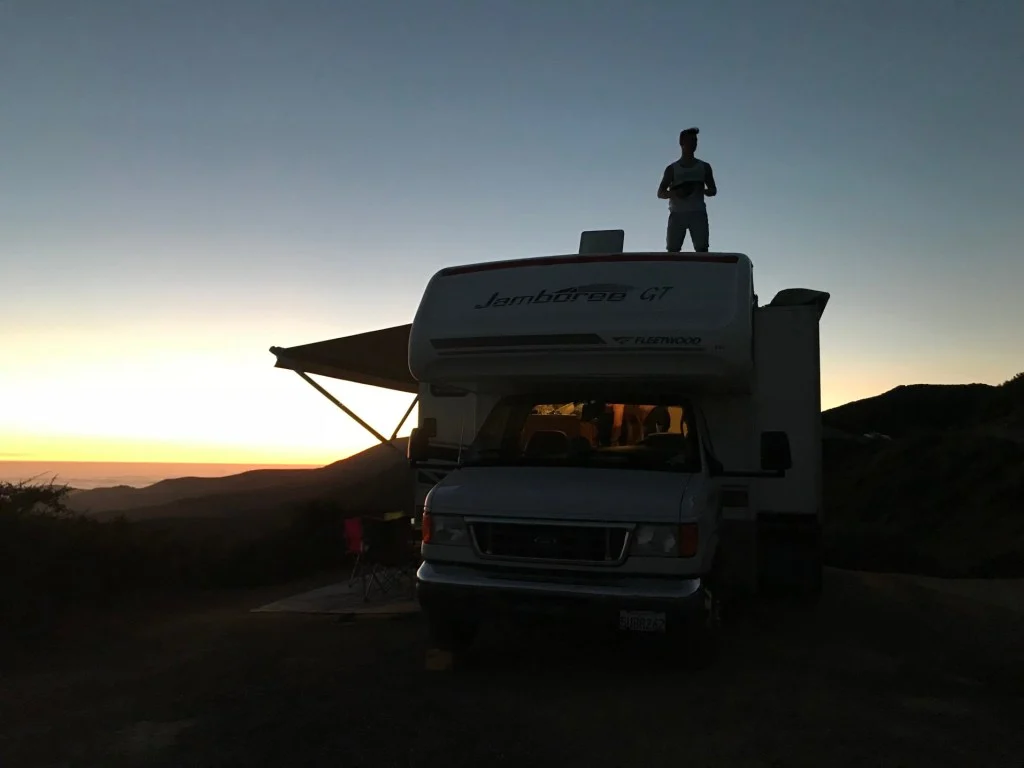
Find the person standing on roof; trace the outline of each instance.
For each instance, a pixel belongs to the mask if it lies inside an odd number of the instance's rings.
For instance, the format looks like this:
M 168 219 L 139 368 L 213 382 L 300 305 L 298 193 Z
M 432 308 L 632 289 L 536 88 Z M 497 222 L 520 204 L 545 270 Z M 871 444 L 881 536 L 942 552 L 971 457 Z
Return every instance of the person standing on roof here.
M 679 140 L 681 151 L 680 159 L 667 166 L 657 192 L 658 198 L 669 200 L 669 214 L 666 237 L 666 251 L 671 252 L 680 252 L 688 230 L 695 252 L 707 252 L 709 248 L 709 227 L 705 199 L 718 193 L 710 164 L 695 157 L 699 129 L 694 127 L 680 131 Z

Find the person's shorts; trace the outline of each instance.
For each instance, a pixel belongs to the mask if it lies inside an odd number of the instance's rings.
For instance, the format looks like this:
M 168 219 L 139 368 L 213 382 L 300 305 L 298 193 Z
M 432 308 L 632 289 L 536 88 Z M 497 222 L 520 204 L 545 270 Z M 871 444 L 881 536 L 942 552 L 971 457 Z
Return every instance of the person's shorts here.
M 666 251 L 671 252 L 681 252 L 687 231 L 689 231 L 694 252 L 707 252 L 709 248 L 709 223 L 706 209 L 690 211 L 670 211 L 667 228 L 666 239 Z

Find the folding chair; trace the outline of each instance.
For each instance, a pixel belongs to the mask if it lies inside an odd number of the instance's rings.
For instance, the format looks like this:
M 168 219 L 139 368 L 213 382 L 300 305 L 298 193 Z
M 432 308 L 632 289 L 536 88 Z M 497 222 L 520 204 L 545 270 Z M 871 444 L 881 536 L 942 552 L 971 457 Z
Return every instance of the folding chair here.
M 411 591 L 414 585 L 414 572 L 418 562 L 409 519 L 403 515 L 391 519 L 365 518 L 361 519 L 362 537 L 362 550 L 359 557 L 363 568 L 361 573 L 363 580 L 363 600 L 368 601 L 375 588 L 381 595 L 393 593 L 404 584 Z
M 362 520 L 356 516 L 344 519 L 344 536 L 347 554 L 355 556 L 355 560 L 348 584 L 350 588 L 362 575 L 364 545 Z

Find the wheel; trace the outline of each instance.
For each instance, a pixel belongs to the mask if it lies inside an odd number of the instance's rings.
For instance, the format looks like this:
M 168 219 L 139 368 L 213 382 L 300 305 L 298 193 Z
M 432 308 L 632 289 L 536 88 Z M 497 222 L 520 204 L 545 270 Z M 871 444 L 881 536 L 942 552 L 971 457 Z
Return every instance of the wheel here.
M 822 592 L 823 564 L 820 533 L 816 528 L 804 527 L 795 527 L 790 529 L 776 529 L 771 536 L 765 536 L 760 543 L 760 556 L 761 566 L 759 576 L 761 591 L 764 595 L 776 596 L 793 600 L 797 603 L 814 605 Z
M 690 669 L 704 669 L 713 665 L 718 657 L 722 637 L 723 607 L 722 591 L 715 580 L 704 581 L 701 588 L 702 606 L 693 615 L 675 625 L 671 632 L 674 637 L 673 646 L 678 642 L 680 652 L 678 659 L 683 666 Z
M 706 583 L 703 587 L 703 608 L 699 620 L 695 622 L 692 631 L 692 644 L 697 666 L 702 667 L 710 665 L 716 659 L 719 649 L 722 631 L 723 601 L 720 587 L 715 583 Z
M 455 653 L 466 651 L 472 646 L 478 632 L 479 623 L 474 617 L 436 612 L 428 612 L 427 619 L 431 644 L 437 648 Z

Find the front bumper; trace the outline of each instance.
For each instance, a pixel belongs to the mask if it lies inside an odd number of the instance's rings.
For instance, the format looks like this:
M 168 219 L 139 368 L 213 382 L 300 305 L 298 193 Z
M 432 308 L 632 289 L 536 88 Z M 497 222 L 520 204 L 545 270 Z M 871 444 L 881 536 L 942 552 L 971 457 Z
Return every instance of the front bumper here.
M 698 577 L 625 577 L 578 575 L 565 572 L 536 573 L 503 569 L 483 569 L 454 564 L 423 562 L 417 572 L 417 597 L 424 611 L 459 615 L 517 612 L 565 615 L 569 613 L 616 619 L 620 610 L 665 612 L 670 624 L 695 618 L 704 610 L 703 580 Z

